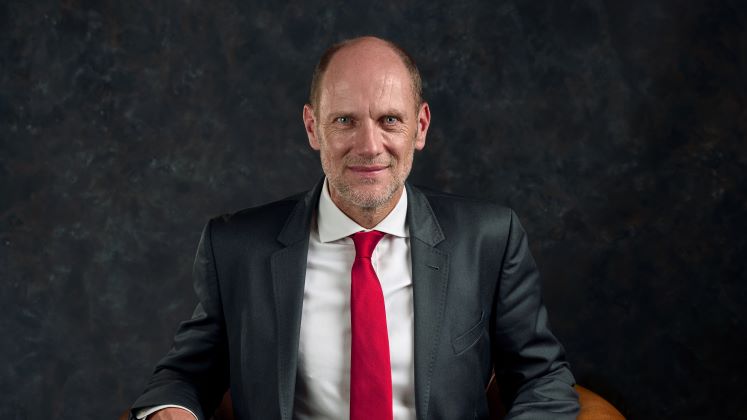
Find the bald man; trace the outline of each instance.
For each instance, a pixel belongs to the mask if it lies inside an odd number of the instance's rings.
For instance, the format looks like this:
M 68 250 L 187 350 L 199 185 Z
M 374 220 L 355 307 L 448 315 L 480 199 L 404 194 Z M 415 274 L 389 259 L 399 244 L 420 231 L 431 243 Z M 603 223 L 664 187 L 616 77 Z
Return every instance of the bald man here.
M 229 389 L 236 419 L 472 419 L 489 417 L 485 388 L 494 372 L 511 419 L 574 419 L 579 409 L 573 379 L 560 344 L 550 330 L 541 297 L 539 276 L 520 222 L 511 210 L 492 203 L 418 189 L 406 182 L 416 150 L 423 150 L 431 118 L 428 104 L 423 100 L 420 75 L 411 57 L 392 42 L 367 36 L 336 44 L 323 54 L 313 76 L 309 101 L 303 108 L 303 120 L 310 146 L 319 153 L 325 177 L 306 193 L 209 221 L 203 232 L 194 266 L 194 286 L 199 302 L 192 317 L 180 325 L 170 352 L 159 362 L 147 388 L 133 406 L 132 417 L 155 419 L 208 419 Z

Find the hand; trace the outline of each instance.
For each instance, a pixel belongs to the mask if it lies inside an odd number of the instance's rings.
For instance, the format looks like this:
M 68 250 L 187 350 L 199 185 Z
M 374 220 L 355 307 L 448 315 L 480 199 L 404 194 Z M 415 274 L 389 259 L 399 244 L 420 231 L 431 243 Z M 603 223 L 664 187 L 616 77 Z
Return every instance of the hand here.
M 194 415 L 188 411 L 181 408 L 171 407 L 159 410 L 152 414 L 147 417 L 147 420 L 196 420 Z

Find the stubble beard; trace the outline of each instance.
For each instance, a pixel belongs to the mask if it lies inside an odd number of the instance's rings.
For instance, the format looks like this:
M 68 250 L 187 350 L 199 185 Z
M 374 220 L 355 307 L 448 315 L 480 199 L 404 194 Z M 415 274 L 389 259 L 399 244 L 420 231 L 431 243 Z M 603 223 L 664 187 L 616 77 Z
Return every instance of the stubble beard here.
M 327 175 L 329 183 L 344 201 L 363 210 L 372 212 L 389 203 L 394 195 L 404 184 L 405 179 L 395 172 L 392 172 L 392 180 L 385 185 L 383 190 L 373 190 L 358 188 L 343 177 L 342 173 L 331 174 L 329 166 L 323 158 L 322 165 Z M 382 162 L 374 160 L 355 159 L 354 162 L 347 161 L 343 164 L 343 168 L 349 165 L 357 165 L 366 166 L 381 165 Z M 380 181 L 373 179 L 364 179 L 360 182 L 364 185 L 376 185 Z M 388 163 L 390 171 L 397 166 L 397 162 L 394 158 L 390 158 Z
M 392 181 L 387 184 L 382 192 L 363 190 L 355 187 L 340 177 L 334 179 L 330 179 L 330 182 L 342 199 L 351 204 L 366 211 L 373 211 L 389 203 L 394 195 L 405 182 L 394 174 L 393 175 Z M 374 185 L 378 182 L 375 180 L 364 180 L 362 184 Z
M 387 160 L 378 159 L 353 158 L 347 157 L 342 161 L 342 165 L 337 172 L 322 151 L 321 156 L 322 167 L 330 185 L 346 203 L 368 212 L 374 212 L 378 209 L 390 203 L 395 193 L 403 187 L 411 168 L 411 163 L 405 167 L 401 174 L 396 172 L 399 162 L 393 156 L 389 156 Z M 343 172 L 347 166 L 373 166 L 375 165 L 388 165 L 387 170 L 391 171 L 392 179 L 385 187 L 383 191 L 361 190 L 344 178 Z M 362 184 L 375 185 L 380 181 L 374 179 L 363 179 Z

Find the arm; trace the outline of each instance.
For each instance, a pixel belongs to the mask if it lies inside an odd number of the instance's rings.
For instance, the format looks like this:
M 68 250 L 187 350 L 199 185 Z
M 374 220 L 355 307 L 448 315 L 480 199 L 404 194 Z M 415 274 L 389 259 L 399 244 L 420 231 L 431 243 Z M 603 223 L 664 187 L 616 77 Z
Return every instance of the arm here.
M 183 407 L 195 414 L 199 420 L 208 418 L 219 403 L 228 386 L 228 361 L 226 333 L 212 244 L 211 223 L 209 222 L 202 233 L 193 268 L 194 288 L 198 299 L 198 303 L 191 318 L 180 325 L 175 336 L 172 349 L 158 364 L 144 392 L 133 405 L 133 412 L 137 414 L 140 410 L 161 405 L 175 405 Z
M 506 407 L 511 407 L 505 419 L 575 419 L 579 409 L 577 395 L 573 388 L 575 380 L 566 361 L 563 347 L 549 329 L 546 310 L 542 302 L 539 273 L 529 249 L 525 232 L 512 210 L 508 241 L 503 259 L 501 276 L 493 311 L 493 332 L 495 339 L 494 355 L 496 375 Z

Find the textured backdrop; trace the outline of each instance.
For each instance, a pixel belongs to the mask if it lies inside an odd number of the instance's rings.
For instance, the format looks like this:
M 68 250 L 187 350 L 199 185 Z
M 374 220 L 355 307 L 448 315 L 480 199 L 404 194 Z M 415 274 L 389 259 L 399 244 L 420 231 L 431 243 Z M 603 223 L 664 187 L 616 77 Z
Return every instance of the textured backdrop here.
M 747 8 L 743 1 L 525 1 L 311 2 L 286 6 L 277 1 L 3 1 L 0 6 L 0 303 L 4 316 L 0 318 L 0 417 L 11 419 L 112 419 L 138 396 L 156 360 L 167 350 L 179 320 L 189 316 L 195 302 L 190 283 L 191 262 L 201 228 L 209 217 L 282 197 L 310 187 L 320 174 L 318 158 L 308 147 L 300 116 L 314 62 L 326 46 L 345 37 L 369 33 L 391 38 L 412 52 L 421 68 L 434 117 L 426 149 L 416 157 L 412 180 L 426 186 L 497 200 L 514 208 L 522 219 L 544 277 L 546 299 L 555 330 L 565 344 L 578 381 L 606 397 L 632 419 L 747 418 L 745 403 L 747 211 Z

